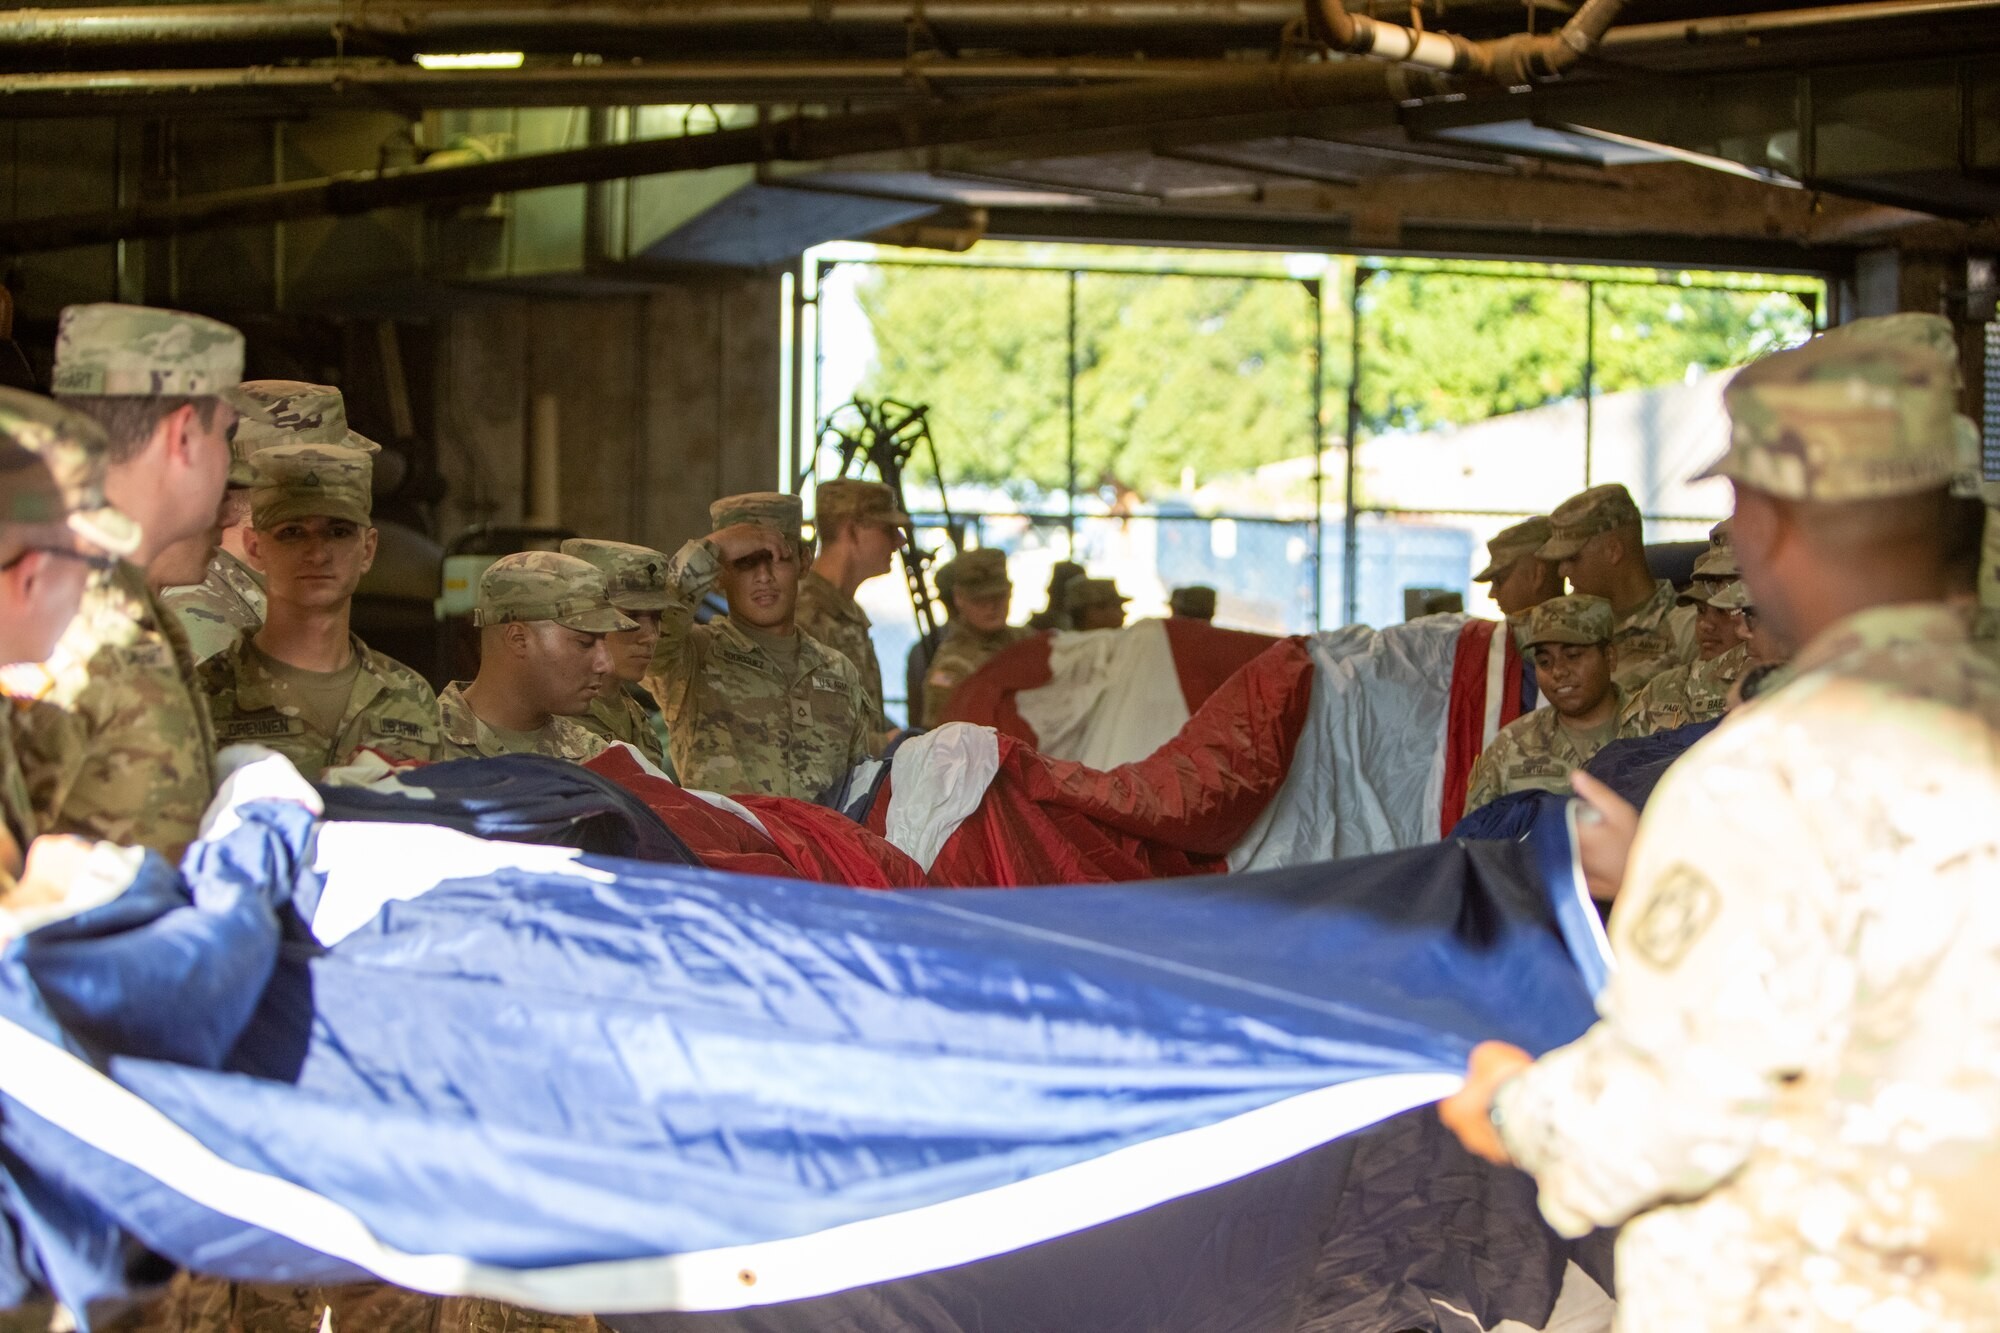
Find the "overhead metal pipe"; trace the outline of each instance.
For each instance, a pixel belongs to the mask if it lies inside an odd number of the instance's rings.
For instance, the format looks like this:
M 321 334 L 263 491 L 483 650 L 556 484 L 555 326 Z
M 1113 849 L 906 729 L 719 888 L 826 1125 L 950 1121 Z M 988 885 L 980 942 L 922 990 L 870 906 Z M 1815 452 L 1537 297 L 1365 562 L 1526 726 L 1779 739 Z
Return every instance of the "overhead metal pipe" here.
M 1661 46 L 1727 43 L 1773 35 L 1934 19 L 1954 19 L 2000 12 L 2000 0 L 1888 0 L 1882 3 L 1859 3 L 1693 19 L 1624 25 L 1606 34 L 1599 45 L 1607 52 L 1626 52 Z
M 528 155 L 464 165 L 391 169 L 147 202 L 128 209 L 25 220 L 0 226 L 0 254 L 38 251 L 238 225 L 257 225 L 400 206 L 475 199 L 513 191 L 764 162 L 812 162 L 860 154 L 963 145 L 1012 145 L 1035 139 L 1063 139 L 1121 130 L 1163 131 L 1176 125 L 1227 134 L 1233 122 L 1265 123 L 1298 113 L 1357 103 L 1388 103 L 1449 91 L 1452 85 L 1441 77 L 1373 60 L 1264 65 L 1240 74 L 1159 85 L 1119 85 L 829 117 L 799 116 L 740 129 Z
M 1306 20 L 1310 34 L 1334 50 L 1375 57 L 1516 85 L 1560 76 L 1597 45 L 1627 0 L 1589 0 L 1556 31 L 1540 35 L 1518 34 L 1486 41 L 1474 41 L 1458 35 L 1425 31 L 1349 12 L 1341 0 L 1306 0 Z
M 328 57 L 386 48 L 401 51 L 521 50 L 526 52 L 661 51 L 680 58 L 695 50 L 770 53 L 791 44 L 813 53 L 900 55 L 929 31 L 963 47 L 998 46 L 1029 52 L 1097 50 L 1111 37 L 1127 49 L 1273 47 L 1277 31 L 1299 11 L 1296 0 L 787 0 L 660 0 L 639 4 L 586 0 L 487 0 L 475 4 L 428 0 L 300 0 L 296 3 L 174 4 L 12 9 L 0 11 L 0 61 L 101 63 L 122 53 L 214 52 L 234 62 L 295 56 Z M 1863 3 L 1628 25 L 1605 37 L 1604 46 L 1621 52 L 1855 26 L 1977 16 L 2000 8 L 2000 0 L 1882 0 Z M 1382 39 L 1378 55 L 1412 44 L 1430 50 L 1449 39 L 1358 16 Z M 1488 22 L 1504 6 L 1458 9 Z
M 1216 63 L 1188 60 L 891 60 L 691 62 L 588 65 L 529 65 L 518 69 L 486 71 L 430 70 L 408 65 L 379 63 L 208 69 L 43 72 L 0 74 L 0 115 L 118 114 L 128 103 L 150 115 L 206 106 L 236 111 L 249 106 L 320 107 L 378 100 L 408 107 L 453 107 L 800 101 L 931 96 L 938 92 L 991 92 L 1121 81 L 1163 81 L 1215 76 Z
M 1199 0 L 655 0 L 651 3 L 551 3 L 544 0 L 487 0 L 483 3 L 441 3 L 430 0 L 371 0 L 363 4 L 302 0 L 298 3 L 175 4 L 13 9 L 0 14 L 0 52 L 41 56 L 167 47 L 250 47 L 269 53 L 326 55 L 378 45 L 424 51 L 509 50 L 575 52 L 640 43 L 683 52 L 691 47 L 733 45 L 741 49 L 772 49 L 774 43 L 801 37 L 837 51 L 844 42 L 906 50 L 914 29 L 942 33 L 961 46 L 993 45 L 998 38 L 1030 50 L 1059 50 L 1079 36 L 1121 31 L 1155 38 L 1179 33 L 1206 39 L 1233 33 L 1266 47 L 1296 10 L 1288 0 L 1242 0 L 1220 5 Z

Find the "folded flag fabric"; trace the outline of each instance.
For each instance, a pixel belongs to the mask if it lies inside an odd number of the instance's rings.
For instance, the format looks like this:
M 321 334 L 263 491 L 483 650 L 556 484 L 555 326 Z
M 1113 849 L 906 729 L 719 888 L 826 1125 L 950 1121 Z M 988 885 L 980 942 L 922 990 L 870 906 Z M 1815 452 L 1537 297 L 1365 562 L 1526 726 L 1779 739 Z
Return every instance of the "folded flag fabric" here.
M 1360 861 L 1255 875 L 1010 892 L 882 893 L 478 839 L 439 826 L 325 821 L 295 802 L 245 803 L 174 870 L 152 857 L 124 893 L 13 940 L 0 956 L 0 1157 L 11 1246 L 0 1258 L 0 1298 L 47 1286 L 75 1308 L 122 1291 L 132 1241 L 194 1270 L 253 1281 L 327 1283 L 371 1273 L 410 1288 L 612 1315 L 634 1329 L 669 1313 L 775 1306 L 1016 1254 L 1241 1183 L 1454 1087 L 1470 1045 L 1491 1036 L 1543 1051 L 1588 1026 L 1602 943 L 1583 925 L 1567 829 L 1554 824 L 1524 843 L 1442 844 Z M 1099 1272 L 1093 1298 L 1142 1320 L 1101 1327 L 1215 1328 L 1242 1291 L 1225 1245 L 1171 1288 L 1136 1264 Z M 965 1308 L 895 1328 L 1029 1328 Z
M 1227 678 L 1278 641 L 1267 635 L 1221 629 L 1199 621 L 1148 619 L 1114 631 L 1062 632 L 1039 634 L 1003 650 L 955 689 L 945 719 L 990 726 L 1049 756 L 1107 769 L 1146 756 L 1170 738 Z

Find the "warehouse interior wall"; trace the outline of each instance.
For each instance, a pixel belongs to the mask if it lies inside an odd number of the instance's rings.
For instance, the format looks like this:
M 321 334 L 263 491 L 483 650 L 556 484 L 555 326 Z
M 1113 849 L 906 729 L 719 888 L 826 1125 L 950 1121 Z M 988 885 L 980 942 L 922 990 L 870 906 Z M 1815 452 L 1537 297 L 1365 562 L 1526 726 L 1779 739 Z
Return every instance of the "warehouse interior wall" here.
M 552 398 L 558 451 L 558 492 L 551 517 L 580 533 L 672 550 L 709 530 L 707 507 L 716 495 L 779 488 L 780 279 L 774 276 L 694 276 L 645 294 L 575 299 L 528 298 L 498 301 L 457 312 L 438 322 L 433 334 L 436 458 L 446 490 L 437 525 L 446 537 L 476 523 L 512 524 L 534 517 L 528 458 L 537 415 Z

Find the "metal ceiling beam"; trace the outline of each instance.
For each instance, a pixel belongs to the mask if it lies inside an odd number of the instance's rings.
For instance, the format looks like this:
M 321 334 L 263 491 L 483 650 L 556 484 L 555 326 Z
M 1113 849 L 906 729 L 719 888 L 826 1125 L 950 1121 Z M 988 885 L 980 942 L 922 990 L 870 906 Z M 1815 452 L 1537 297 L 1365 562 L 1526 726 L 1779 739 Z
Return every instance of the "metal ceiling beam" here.
M 170 47 L 260 51 L 266 56 L 331 55 L 376 49 L 439 51 L 513 50 L 563 52 L 650 49 L 684 54 L 691 50 L 908 51 L 912 45 L 1045 51 L 1096 49 L 1106 35 L 1122 34 L 1128 50 L 1184 42 L 1210 47 L 1246 44 L 1270 50 L 1297 9 L 1292 0 L 1237 0 L 1219 5 L 1198 0 L 668 0 L 646 4 L 517 0 L 453 3 L 434 0 L 372 0 L 365 4 L 304 0 L 299 3 L 174 4 L 14 9 L 0 15 L 0 55 L 48 60 Z
M 1450 84 L 1434 75 L 1373 61 L 1353 60 L 1255 69 L 1226 77 L 1151 85 L 1128 84 L 830 117 L 793 117 L 747 128 L 507 158 L 468 165 L 391 169 L 174 199 L 146 200 L 131 208 L 20 221 L 0 226 L 0 254 L 54 249 L 227 226 L 253 225 L 411 205 L 468 200 L 521 190 L 765 162 L 814 162 L 869 153 L 889 153 L 956 145 L 1009 145 L 1040 140 L 1043 147 L 1105 131 L 1185 132 L 1191 127 L 1226 138 L 1234 125 L 1251 134 L 1280 132 L 1271 122 L 1342 105 L 1389 104 L 1449 90 Z
M 1266 214 L 1246 211 L 1198 213 L 1160 210 L 994 207 L 987 209 L 989 238 L 1045 242 L 1095 242 L 1163 247 L 1217 247 L 1294 252 L 1344 253 L 1535 262 L 1566 261 L 1709 270 L 1734 270 L 1838 276 L 1852 272 L 1857 249 L 1758 238 L 1679 235 L 1670 232 L 1566 233 L 1543 226 L 1477 226 L 1458 223 L 1403 223 L 1393 244 L 1359 235 L 1350 219 Z
M 1169 51 L 1212 55 L 1228 49 L 1276 50 L 1282 28 L 1302 11 L 1296 0 L 656 0 L 642 4 L 540 0 L 367 0 L 301 0 L 297 3 L 158 4 L 0 10 L 0 60 L 17 68 L 102 63 L 127 55 L 159 60 L 165 52 L 201 54 L 221 63 L 391 52 L 497 50 L 536 52 L 664 53 L 673 58 L 712 52 L 903 55 L 912 49 L 994 49 L 1020 53 Z M 1606 34 L 1601 47 L 1607 57 L 1626 58 L 1690 47 L 1741 48 L 1747 43 L 1827 32 L 1961 21 L 2000 12 L 2000 0 L 1883 0 L 1863 3 L 1628 25 Z M 1453 24 L 1469 30 L 1518 23 L 1518 4 L 1453 2 Z
M 153 116 L 189 111 L 306 110 L 379 102 L 409 108 L 826 102 L 857 98 L 900 100 L 947 94 L 981 94 L 1121 81 L 1148 82 L 1214 77 L 1218 65 L 1204 61 L 1071 59 L 934 59 L 902 61 L 860 60 L 695 62 L 583 65 L 534 65 L 495 71 L 430 70 L 402 64 L 350 62 L 342 64 L 212 69 L 0 73 L 0 115 L 68 116 L 140 112 Z

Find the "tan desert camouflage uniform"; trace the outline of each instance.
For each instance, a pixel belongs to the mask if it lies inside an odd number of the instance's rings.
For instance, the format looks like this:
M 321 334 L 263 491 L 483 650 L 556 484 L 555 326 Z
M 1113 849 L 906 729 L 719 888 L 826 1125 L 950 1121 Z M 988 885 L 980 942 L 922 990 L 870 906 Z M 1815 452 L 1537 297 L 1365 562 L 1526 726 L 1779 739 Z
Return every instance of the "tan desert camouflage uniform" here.
M 796 635 L 796 657 L 789 670 L 731 618 L 720 617 L 703 626 L 694 623 L 695 609 L 720 578 L 720 555 L 706 538 L 688 542 L 673 558 L 667 572 L 668 599 L 652 669 L 644 683 L 661 705 L 676 773 L 686 786 L 728 794 L 768 793 L 812 801 L 870 756 L 876 713 L 850 660 L 804 633 Z M 755 493 L 718 500 L 710 509 L 715 531 L 744 521 L 769 528 L 796 543 L 800 537 L 801 509 L 797 498 L 776 493 Z
M 1741 709 L 1664 776 L 1643 817 L 1610 930 L 1620 964 L 1591 1031 L 1501 1087 L 1494 1116 L 1511 1155 L 1537 1179 L 1543 1213 L 1566 1236 L 1621 1222 L 1617 1275 L 1622 1333 L 1902 1330 L 1966 1333 L 2000 1327 L 2000 839 L 2000 667 L 1969 650 L 1962 616 L 1939 603 L 1874 606 L 1828 627 L 1799 653 L 1791 683 Z M 1945 488 L 1954 468 L 1946 369 L 1932 356 L 1810 347 L 1752 363 L 1726 390 L 1736 429 L 1716 473 L 1788 498 L 1859 501 Z
M 654 549 L 633 544 L 594 539 L 568 539 L 561 544 L 561 553 L 589 562 L 605 574 L 612 605 L 622 611 L 662 611 L 666 605 L 665 574 L 668 558 Z M 593 701 L 588 712 L 572 720 L 598 737 L 631 745 L 664 771 L 671 772 L 660 733 L 649 710 L 634 695 L 636 686 L 619 680 L 612 690 Z
M 1538 789 L 1564 795 L 1570 791 L 1569 774 L 1589 761 L 1610 740 L 1637 734 L 1616 720 L 1596 730 L 1581 733 L 1565 725 L 1553 706 L 1543 705 L 1503 727 L 1479 757 L 1469 778 L 1465 812 L 1469 813 L 1511 792 Z M 1523 653 L 1540 643 L 1605 644 L 1614 624 L 1610 605 L 1604 598 L 1572 594 L 1546 601 L 1510 619 Z
M 1027 628 L 1008 625 L 990 632 L 975 629 L 961 617 L 952 620 L 925 673 L 921 715 L 922 725 L 935 728 L 945 720 L 952 694 L 963 680 L 972 675 L 998 652 L 1036 632 Z M 953 595 L 978 599 L 1012 592 L 1004 551 L 984 548 L 966 552 L 953 561 Z M 1064 583 L 1061 619 L 1066 629 L 1071 622 L 1067 599 L 1068 586 L 1084 576 L 1080 572 Z

